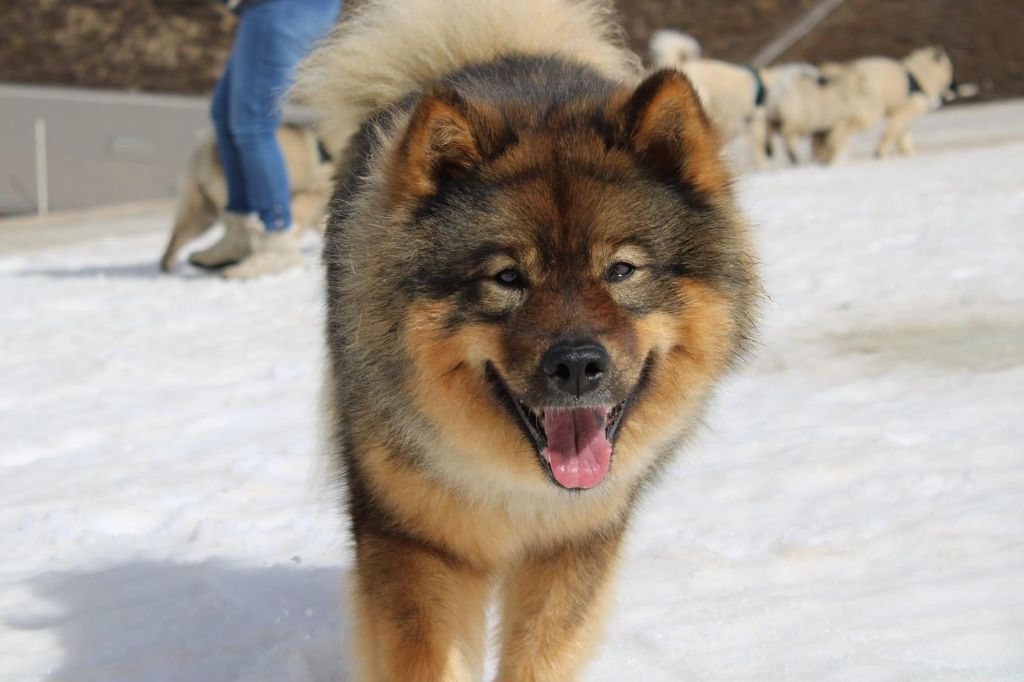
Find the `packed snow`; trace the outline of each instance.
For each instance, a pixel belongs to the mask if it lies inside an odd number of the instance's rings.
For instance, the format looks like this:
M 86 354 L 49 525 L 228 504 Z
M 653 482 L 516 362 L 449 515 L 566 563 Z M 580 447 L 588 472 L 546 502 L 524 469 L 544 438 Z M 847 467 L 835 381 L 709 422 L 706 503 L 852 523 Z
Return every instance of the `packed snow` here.
M 629 540 L 604 644 L 585 677 L 594 682 L 704 680 L 908 681 L 1024 680 L 1024 129 L 1024 103 L 949 109 L 920 122 L 919 157 L 880 162 L 859 158 L 839 167 L 783 169 L 745 176 L 739 188 L 760 244 L 767 294 L 760 344 L 750 363 L 723 386 L 700 441 L 682 454 L 659 488 L 645 500 Z M 110 219 L 135 224 L 108 237 L 41 250 L 15 250 L 0 256 L 0 329 L 0 680 L 263 682 L 350 681 L 345 610 L 350 551 L 332 489 L 324 481 L 317 412 L 323 297 L 313 238 L 304 270 L 252 283 L 227 282 L 183 267 L 175 277 L 155 269 L 170 217 L 162 213 Z M 82 234 L 97 232 L 95 220 L 85 217 Z

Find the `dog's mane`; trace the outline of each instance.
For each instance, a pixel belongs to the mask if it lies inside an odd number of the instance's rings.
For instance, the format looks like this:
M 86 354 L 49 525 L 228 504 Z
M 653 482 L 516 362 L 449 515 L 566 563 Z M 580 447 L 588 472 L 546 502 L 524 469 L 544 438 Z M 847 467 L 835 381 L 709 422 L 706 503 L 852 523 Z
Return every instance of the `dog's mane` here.
M 588 65 L 606 77 L 622 82 L 634 82 L 642 72 L 639 58 L 625 46 L 624 37 L 607 0 L 367 0 L 345 16 L 332 33 L 301 65 L 292 95 L 313 108 L 319 119 L 320 134 L 336 152 L 342 149 L 349 139 L 371 116 L 446 75 L 464 67 L 509 55 L 556 55 Z M 459 17 L 454 24 L 440 18 Z

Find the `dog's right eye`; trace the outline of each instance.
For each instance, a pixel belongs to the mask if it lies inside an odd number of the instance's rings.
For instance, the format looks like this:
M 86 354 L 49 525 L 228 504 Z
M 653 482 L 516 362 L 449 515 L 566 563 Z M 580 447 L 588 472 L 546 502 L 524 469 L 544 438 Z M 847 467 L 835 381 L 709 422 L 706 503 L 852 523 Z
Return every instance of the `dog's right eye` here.
M 630 263 L 624 262 L 617 262 L 610 267 L 606 274 L 606 281 L 613 283 L 617 283 L 629 278 L 635 272 L 636 267 Z
M 495 275 L 494 280 L 500 285 L 507 288 L 521 288 L 525 286 L 525 281 L 521 273 L 516 268 L 506 268 Z

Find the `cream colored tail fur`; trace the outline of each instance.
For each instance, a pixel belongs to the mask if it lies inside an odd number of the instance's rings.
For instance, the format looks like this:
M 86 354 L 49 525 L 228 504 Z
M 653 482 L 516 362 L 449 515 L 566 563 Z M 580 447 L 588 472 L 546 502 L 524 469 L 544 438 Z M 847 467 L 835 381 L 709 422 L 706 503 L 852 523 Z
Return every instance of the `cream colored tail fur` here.
M 368 0 L 344 18 L 332 33 L 302 64 L 295 89 L 295 97 L 313 107 L 320 119 L 321 134 L 330 144 L 337 152 L 370 116 L 449 73 L 466 66 L 510 54 L 558 54 L 592 66 L 607 77 L 632 83 L 642 73 L 639 59 L 625 47 L 622 34 L 609 3 L 602 0 Z

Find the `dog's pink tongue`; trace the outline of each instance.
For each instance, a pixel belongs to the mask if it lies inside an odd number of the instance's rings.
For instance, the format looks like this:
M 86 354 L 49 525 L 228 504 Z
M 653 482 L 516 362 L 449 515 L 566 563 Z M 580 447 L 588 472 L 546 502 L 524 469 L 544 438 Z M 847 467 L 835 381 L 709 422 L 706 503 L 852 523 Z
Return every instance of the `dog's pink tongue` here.
M 554 477 L 563 487 L 588 489 L 598 485 L 606 476 L 609 468 L 612 447 L 605 433 L 606 412 L 598 408 L 577 408 L 562 410 L 549 410 L 544 412 L 544 423 L 547 439 L 546 451 Z

